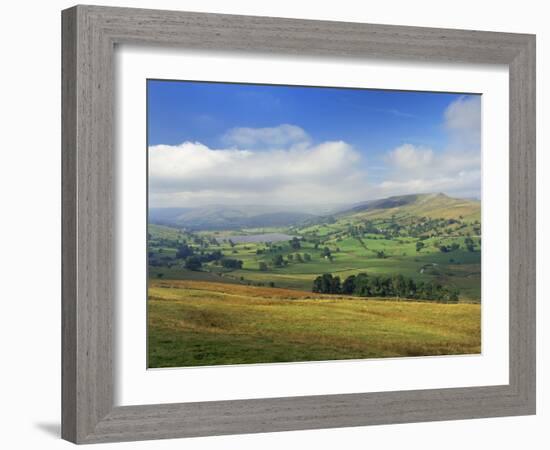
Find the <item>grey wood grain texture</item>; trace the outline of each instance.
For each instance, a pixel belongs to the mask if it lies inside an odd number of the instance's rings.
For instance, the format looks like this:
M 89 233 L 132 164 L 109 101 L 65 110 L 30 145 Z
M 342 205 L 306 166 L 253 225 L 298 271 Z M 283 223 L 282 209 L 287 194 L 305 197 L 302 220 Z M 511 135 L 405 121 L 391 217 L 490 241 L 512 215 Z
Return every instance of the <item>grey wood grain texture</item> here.
M 73 442 L 86 443 L 277 431 L 531 414 L 535 413 L 535 41 L 534 35 L 258 17 L 88 6 L 77 6 L 62 12 L 63 51 L 62 66 L 62 151 L 63 195 L 62 366 L 62 437 Z M 191 403 L 113 407 L 112 349 L 114 290 L 113 285 L 114 199 L 113 54 L 115 44 L 137 44 L 167 46 L 201 50 L 232 51 L 337 58 L 385 58 L 419 61 L 508 64 L 510 73 L 510 378 L 508 385 L 480 387 Z

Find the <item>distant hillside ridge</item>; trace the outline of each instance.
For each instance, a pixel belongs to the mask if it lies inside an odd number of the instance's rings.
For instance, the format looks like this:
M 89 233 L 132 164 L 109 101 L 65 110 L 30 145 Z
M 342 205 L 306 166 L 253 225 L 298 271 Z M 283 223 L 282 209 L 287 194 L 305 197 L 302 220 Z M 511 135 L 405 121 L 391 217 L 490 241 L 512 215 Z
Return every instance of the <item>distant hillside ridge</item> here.
M 318 217 L 312 214 L 302 212 L 278 210 L 273 211 L 268 207 L 249 206 L 245 207 L 233 206 L 210 206 L 197 208 L 149 208 L 149 223 L 160 225 L 172 226 L 178 228 L 186 228 L 192 230 L 227 230 L 244 228 L 288 226 Z
M 442 193 L 431 193 L 427 194 L 413 194 L 394 196 L 362 202 L 351 206 L 342 206 L 339 212 L 329 213 L 313 213 L 295 210 L 297 208 L 280 206 L 276 207 L 252 205 L 248 206 L 210 206 L 191 208 L 150 208 L 148 213 L 149 223 L 193 230 L 235 230 L 245 228 L 278 227 L 295 226 L 324 223 L 334 221 L 336 217 L 342 217 L 353 216 L 359 218 L 390 218 L 394 215 L 426 217 L 437 219 L 451 219 L 480 220 L 481 212 L 480 202 L 475 200 L 454 198 Z
M 481 201 L 466 199 L 454 198 L 442 193 L 428 193 L 426 194 L 412 194 L 396 196 L 368 201 L 354 206 L 349 209 L 339 213 L 340 216 L 354 215 L 355 216 L 363 216 L 366 218 L 388 218 L 394 215 L 405 215 L 435 218 L 457 218 L 461 217 L 468 220 L 479 220 L 481 215 Z

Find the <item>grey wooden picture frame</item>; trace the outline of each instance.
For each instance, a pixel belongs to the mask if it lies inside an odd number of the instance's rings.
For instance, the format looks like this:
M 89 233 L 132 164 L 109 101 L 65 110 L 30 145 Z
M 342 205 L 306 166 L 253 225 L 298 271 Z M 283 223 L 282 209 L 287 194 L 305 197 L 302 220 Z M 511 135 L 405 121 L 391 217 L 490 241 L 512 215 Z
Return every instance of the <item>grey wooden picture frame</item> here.
M 535 41 L 534 35 L 258 17 L 89 6 L 77 6 L 62 11 L 62 438 L 77 443 L 88 443 L 264 432 L 535 414 Z M 145 44 L 201 50 L 233 51 L 357 59 L 374 57 L 423 61 L 443 61 L 507 65 L 509 69 L 509 116 L 510 268 L 509 293 L 509 385 L 440 389 L 132 406 L 114 406 L 113 379 L 114 231 L 114 92 L 114 49 L 117 44 Z

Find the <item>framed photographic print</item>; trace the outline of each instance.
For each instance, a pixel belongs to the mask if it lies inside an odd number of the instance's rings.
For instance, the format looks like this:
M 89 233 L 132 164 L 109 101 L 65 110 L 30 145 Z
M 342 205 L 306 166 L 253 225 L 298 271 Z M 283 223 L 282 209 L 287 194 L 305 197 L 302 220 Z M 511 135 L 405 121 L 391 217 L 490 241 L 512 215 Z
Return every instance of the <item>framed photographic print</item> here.
M 535 413 L 535 41 L 530 35 L 86 6 L 63 11 L 63 438 L 82 443 L 262 432 L 528 414 Z

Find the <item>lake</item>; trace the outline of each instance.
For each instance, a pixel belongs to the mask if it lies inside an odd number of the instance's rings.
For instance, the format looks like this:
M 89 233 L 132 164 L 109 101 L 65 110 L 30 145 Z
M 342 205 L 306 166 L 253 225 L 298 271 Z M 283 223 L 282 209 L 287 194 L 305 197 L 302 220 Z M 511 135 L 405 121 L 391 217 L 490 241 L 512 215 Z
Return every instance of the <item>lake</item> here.
M 264 233 L 266 234 L 245 235 L 235 236 L 231 236 L 227 238 L 230 239 L 235 243 L 247 243 L 270 242 L 274 242 L 287 241 L 291 240 L 294 236 L 289 235 L 282 233 Z

